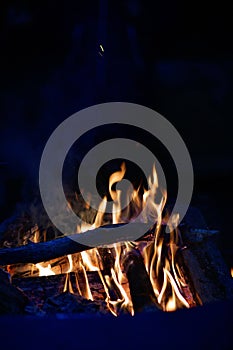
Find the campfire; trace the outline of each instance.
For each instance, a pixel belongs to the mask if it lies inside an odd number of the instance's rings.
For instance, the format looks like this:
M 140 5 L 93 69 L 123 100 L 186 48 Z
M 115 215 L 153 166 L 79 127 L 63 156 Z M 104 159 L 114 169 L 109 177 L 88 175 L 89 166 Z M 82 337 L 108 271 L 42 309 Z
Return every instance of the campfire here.
M 27 213 L 8 222 L 1 237 L 0 264 L 1 269 L 0 282 L 0 313 L 22 313 L 40 315 L 55 313 L 93 313 L 118 315 L 125 314 L 133 315 L 140 312 L 174 311 L 181 308 L 191 308 L 215 301 L 230 298 L 232 293 L 232 283 L 230 275 L 216 244 L 219 232 L 200 226 L 198 210 L 190 210 L 182 224 L 179 224 L 179 213 L 173 215 L 169 225 L 169 232 L 166 231 L 170 211 L 166 205 L 167 197 L 166 191 L 160 187 L 155 167 L 153 167 L 151 175 L 148 179 L 149 189 L 145 189 L 142 185 L 126 194 L 115 185 L 124 180 L 126 165 L 122 163 L 119 170 L 110 175 L 108 188 L 112 203 L 112 214 L 105 213 L 108 197 L 104 196 L 96 213 L 92 211 L 92 201 L 96 200 L 89 195 L 89 203 L 82 201 L 82 194 L 77 194 L 69 199 L 67 210 L 73 210 L 84 220 L 77 228 L 76 236 L 88 233 L 98 235 L 101 229 L 108 233 L 130 223 L 130 229 L 135 230 L 139 225 L 147 227 L 150 223 L 150 229 L 141 237 L 134 241 L 122 241 L 93 248 L 80 244 L 69 237 L 61 235 L 51 224 L 45 227 L 39 222 L 34 222 L 33 216 Z

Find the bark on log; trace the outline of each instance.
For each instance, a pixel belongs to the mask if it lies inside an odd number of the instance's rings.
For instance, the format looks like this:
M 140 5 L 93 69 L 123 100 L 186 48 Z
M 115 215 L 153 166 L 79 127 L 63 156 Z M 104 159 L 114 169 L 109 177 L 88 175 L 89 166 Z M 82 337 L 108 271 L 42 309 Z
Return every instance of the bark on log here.
M 41 243 L 33 243 L 15 248 L 5 248 L 0 250 L 0 266 L 21 263 L 31 263 L 35 264 L 40 262 L 45 261 L 51 260 L 69 254 L 80 252 L 91 248 L 75 242 L 68 237 L 63 237 L 55 240 Z
M 218 300 L 233 299 L 233 280 L 230 275 L 230 273 L 222 256 L 217 244 L 218 236 L 219 231 L 195 229 L 196 230 L 188 230 L 182 233 L 183 241 L 187 248 L 181 251 L 181 254 L 183 259 L 185 272 L 188 276 L 188 278 L 193 284 L 193 290 L 196 295 L 196 298 L 200 304 L 204 304 L 217 301 Z
M 134 308 L 135 313 L 148 310 L 161 310 L 161 308 L 157 301 L 147 272 L 141 255 L 137 250 L 133 249 L 129 252 L 127 252 L 122 262 L 124 270 L 128 279 L 130 288 L 130 292 Z
M 22 246 L 14 248 L 6 248 L 0 249 L 0 266 L 22 263 L 31 263 L 35 264 L 40 262 L 47 261 L 64 256 L 65 255 L 72 254 L 84 251 L 92 248 L 92 247 L 84 245 L 75 241 L 72 236 L 65 236 L 67 237 L 58 238 L 54 240 L 46 242 L 38 243 L 32 243 Z M 90 235 L 100 234 L 103 232 L 107 236 L 109 231 L 113 229 L 117 229 L 117 225 L 110 225 L 101 227 L 102 232 L 99 229 L 92 230 L 86 233 L 86 232 L 81 235 L 92 234 Z M 150 235 L 150 230 L 143 235 Z M 138 224 L 135 224 L 135 229 L 136 229 Z M 78 238 L 75 234 L 73 237 Z M 143 225 L 147 228 L 149 226 Z M 134 228 L 132 226 L 132 231 Z
M 29 264 L 16 264 L 8 265 L 7 269 L 11 276 L 11 277 L 15 276 L 16 277 L 26 278 L 31 277 L 36 277 L 40 276 L 40 272 L 38 268 L 33 264 L 31 263 L 27 263 Z M 46 268 L 47 268 L 49 264 L 50 266 L 51 271 L 55 274 L 61 274 L 66 273 L 68 272 L 70 268 L 70 264 L 67 256 L 63 256 L 63 257 L 55 259 L 40 263 L 40 266 Z M 74 261 L 74 254 L 72 257 Z
M 46 299 L 55 295 L 63 293 L 65 283 L 68 275 L 66 274 L 59 274 L 61 275 L 56 275 L 36 277 L 21 278 L 15 277 L 12 278 L 12 286 L 20 288 L 28 298 L 35 305 L 39 308 L 42 307 Z M 87 277 L 91 292 L 95 300 L 105 300 L 106 296 L 102 283 L 99 277 L 98 272 L 94 271 L 90 272 L 87 272 Z M 86 286 L 86 281 L 81 279 L 78 280 L 78 285 L 76 280 L 77 274 L 76 272 L 69 273 L 69 278 L 72 288 L 73 292 L 78 295 L 85 290 Z M 86 294 L 80 294 L 83 296 Z M 34 311 L 32 309 L 32 314 Z

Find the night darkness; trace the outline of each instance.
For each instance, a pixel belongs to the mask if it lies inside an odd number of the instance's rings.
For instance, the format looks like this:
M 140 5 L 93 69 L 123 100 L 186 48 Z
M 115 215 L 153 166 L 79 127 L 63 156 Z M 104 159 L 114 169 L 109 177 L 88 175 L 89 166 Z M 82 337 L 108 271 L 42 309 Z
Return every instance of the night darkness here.
M 233 242 L 231 229 L 232 213 L 232 177 L 233 173 L 232 146 L 233 57 L 232 40 L 233 31 L 232 10 L 223 4 L 197 1 L 192 3 L 168 0 L 164 1 L 121 0 L 117 1 L 100 0 L 96 1 L 37 1 L 2 1 L 0 15 L 0 63 L 1 84 L 0 105 L 1 109 L 0 134 L 1 143 L 0 154 L 0 222 L 13 215 L 19 203 L 32 200 L 38 192 L 38 172 L 41 153 L 51 133 L 66 118 L 81 109 L 101 102 L 121 101 L 142 104 L 155 110 L 168 119 L 180 133 L 189 150 L 194 165 L 195 184 L 192 204 L 200 209 L 209 227 L 222 231 L 221 248 L 228 265 L 233 267 Z M 156 142 L 152 148 L 167 168 L 171 194 L 175 195 L 172 184 L 174 170 L 168 155 Z M 94 131 L 83 140 L 83 150 L 90 148 L 102 138 Z M 130 130 L 107 131 L 113 136 L 130 133 Z M 154 143 L 145 137 L 147 146 Z M 143 135 L 138 137 L 139 141 L 144 139 Z M 102 53 L 100 45 L 105 49 Z

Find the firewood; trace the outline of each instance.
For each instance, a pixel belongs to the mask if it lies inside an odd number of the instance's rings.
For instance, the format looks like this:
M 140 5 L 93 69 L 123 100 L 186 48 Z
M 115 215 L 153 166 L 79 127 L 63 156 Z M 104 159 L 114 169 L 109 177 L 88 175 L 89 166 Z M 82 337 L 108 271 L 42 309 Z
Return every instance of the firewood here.
M 114 267 L 114 260 L 115 262 L 113 248 L 99 248 L 98 251 L 101 258 L 101 262 L 103 271 L 102 270 L 102 275 L 108 290 L 109 295 L 111 300 L 114 301 L 118 300 L 118 298 L 121 298 L 121 294 L 112 276 L 112 272 L 111 271 Z
M 25 294 L 22 291 L 10 284 L 9 277 L 8 279 L 7 273 L 0 269 L 0 315 L 5 314 L 21 314 L 25 313 L 25 308 L 29 301 Z
M 7 269 L 11 276 L 24 278 L 32 277 L 36 277 L 40 275 L 40 272 L 36 265 L 31 263 L 24 264 L 20 263 L 22 264 L 16 264 L 8 265 Z M 40 263 L 40 266 L 45 268 L 49 266 L 51 271 L 55 274 L 61 274 L 69 272 L 70 264 L 67 256 L 62 256 L 64 257 L 54 259 L 44 262 Z M 76 253 L 72 257 L 74 263 Z
M 77 242 L 74 239 L 78 236 L 74 235 L 55 239 L 47 242 L 35 243 L 29 243 L 29 244 L 14 248 L 6 248 L 0 249 L 0 266 L 4 266 L 13 264 L 24 263 L 31 263 L 35 264 L 43 261 L 47 261 L 70 254 L 72 254 L 84 251 L 94 247 L 87 246 Z M 107 238 L 109 230 L 116 229 L 116 225 L 109 225 L 82 233 L 86 238 L 88 234 L 89 235 L 96 235 L 100 234 Z M 146 235 L 150 235 L 151 230 L 146 230 L 145 228 Z M 148 228 L 148 225 L 140 224 L 143 228 L 143 225 Z M 132 232 L 134 229 L 132 227 Z
M 68 237 L 64 237 L 57 239 L 51 241 L 39 243 L 32 243 L 22 246 L 14 248 L 5 248 L 0 250 L 0 266 L 2 266 L 20 263 L 31 263 L 35 264 L 44 261 L 48 261 L 69 254 L 80 252 L 91 248 L 75 242 Z
M 141 255 L 138 250 L 132 249 L 126 253 L 122 261 L 123 267 L 129 282 L 130 292 L 134 308 L 135 313 L 148 310 L 161 310 L 161 308 L 157 302 L 152 286 Z
M 37 308 L 41 309 L 47 299 L 55 295 L 63 293 L 64 288 L 67 277 L 69 277 L 70 283 L 71 285 L 71 289 L 75 295 L 80 295 L 85 296 L 86 280 L 79 278 L 78 283 L 77 282 L 77 272 L 72 272 L 68 274 L 53 275 L 49 276 L 33 277 L 24 278 L 12 277 L 12 286 L 20 288 L 28 298 Z M 91 272 L 87 272 L 87 277 L 91 292 L 95 300 L 100 300 L 105 301 L 106 295 L 98 273 L 99 272 L 93 271 Z M 70 288 L 67 288 L 68 291 Z
M 94 301 L 88 300 L 82 297 L 68 292 L 65 292 L 58 295 L 48 298 L 43 306 L 43 310 L 48 314 L 57 314 L 55 313 L 64 314 L 95 314 L 104 315 L 111 314 L 104 301 Z
M 217 244 L 219 232 L 212 230 L 205 230 L 197 229 L 193 230 L 189 229 L 182 232 L 183 242 L 185 247 L 181 251 L 181 255 L 183 259 L 183 266 L 188 278 L 192 283 L 193 287 L 192 289 L 196 297 L 200 304 L 210 303 L 218 300 L 233 299 L 233 280 L 230 275 L 230 273 L 222 256 Z

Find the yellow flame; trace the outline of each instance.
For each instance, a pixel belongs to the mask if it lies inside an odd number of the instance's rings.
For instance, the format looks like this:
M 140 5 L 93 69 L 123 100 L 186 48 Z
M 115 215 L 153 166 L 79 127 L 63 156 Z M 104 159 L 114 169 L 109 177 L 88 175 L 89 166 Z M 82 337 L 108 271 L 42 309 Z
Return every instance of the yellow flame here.
M 70 274 L 68 273 L 67 272 L 66 277 L 65 283 L 64 285 L 63 292 L 69 292 L 74 294 L 73 288 L 72 285 L 70 278 Z
M 171 225 L 169 226 L 170 232 L 169 248 L 170 254 L 165 257 L 165 263 L 162 262 L 162 250 L 164 246 L 164 238 L 160 235 L 160 231 L 162 220 L 161 212 L 158 211 L 157 229 L 155 232 L 155 238 L 154 247 L 145 248 L 144 252 L 146 268 L 149 273 L 151 282 L 158 302 L 162 307 L 164 311 L 173 311 L 177 309 L 179 304 L 189 308 L 189 304 L 188 303 L 183 296 L 181 287 L 185 285 L 185 281 L 184 280 L 182 275 L 181 277 L 179 266 L 176 262 L 176 254 L 178 250 L 179 234 L 178 229 L 174 229 L 179 221 L 179 215 L 174 215 L 171 219 Z M 159 275 L 161 280 L 161 275 L 163 276 L 162 286 L 159 293 L 159 287 L 158 283 Z M 171 294 L 169 297 L 167 292 L 171 287 Z M 164 272 L 161 274 L 161 269 Z
M 112 210 L 112 222 L 113 224 L 117 224 L 121 222 L 121 205 L 120 201 L 121 193 L 120 191 L 117 191 L 117 200 L 113 203 Z
M 172 291 L 172 296 L 170 296 L 167 302 L 165 307 L 165 311 L 172 312 L 170 311 L 175 311 L 177 308 L 176 301 L 176 297 L 173 289 Z
M 123 162 L 120 168 L 121 168 L 121 170 L 113 173 L 110 177 L 109 180 L 109 192 L 113 201 L 117 201 L 118 197 L 119 194 L 117 192 L 119 191 L 112 190 L 112 185 L 122 180 L 124 176 L 126 171 L 126 167 L 124 162 Z
M 69 270 L 66 272 L 68 273 L 72 272 L 73 268 L 73 264 L 72 255 L 67 255 L 67 256 L 69 263 Z
M 158 302 L 164 311 L 173 311 L 180 307 L 190 307 L 182 293 L 182 289 L 186 284 L 177 261 L 177 254 L 179 246 L 180 234 L 178 229 L 173 229 L 179 224 L 179 215 L 177 214 L 171 218 L 169 240 L 165 239 L 164 231 L 162 225 L 165 220 L 162 215 L 167 198 L 167 193 L 160 188 L 157 173 L 154 165 L 151 174 L 148 179 L 148 190 L 144 190 L 142 197 L 140 194 L 140 186 L 135 190 L 128 191 L 128 206 L 122 210 L 121 205 L 121 190 L 113 190 L 113 185 L 123 179 L 126 171 L 125 163 L 123 161 L 119 171 L 114 172 L 109 178 L 109 192 L 113 201 L 112 210 L 112 224 L 137 220 L 147 223 L 151 222 L 156 224 L 154 228 L 154 239 L 153 243 L 145 245 L 142 254 L 144 259 L 144 263 Z M 117 243 L 112 246 L 111 253 L 114 259 L 114 263 L 110 270 L 110 275 L 104 275 L 101 270 L 103 264 L 97 248 L 80 253 L 74 267 L 72 255 L 68 255 L 69 266 L 64 287 L 64 291 L 68 291 L 73 292 L 72 284 L 70 278 L 70 272 L 75 271 L 76 275 L 76 286 L 79 293 L 88 299 L 93 300 L 92 294 L 88 280 L 87 271 L 98 271 L 102 283 L 106 294 L 106 301 L 110 311 L 116 316 L 123 310 L 125 310 L 133 315 L 134 311 L 130 294 L 126 286 L 128 282 L 121 266 L 122 243 Z M 77 228 L 77 233 L 81 234 L 86 231 L 94 229 L 104 224 L 105 220 L 105 214 L 107 203 L 107 199 L 105 196 L 100 203 L 93 225 L 83 222 Z M 40 264 L 35 265 L 39 270 L 40 276 L 54 275 L 50 265 L 44 267 Z M 85 207 L 88 211 L 91 206 L 91 196 L 89 196 Z M 111 292 L 114 287 L 117 291 L 115 297 L 116 301 L 111 299 Z M 39 242 L 39 232 L 34 237 L 35 242 Z M 80 273 L 82 277 L 82 284 L 80 285 L 78 278 Z M 124 242 L 124 248 L 129 246 L 130 242 Z M 233 278 L 233 267 L 230 272 Z
M 88 251 L 85 251 L 81 252 L 82 259 L 83 261 L 83 266 L 85 267 L 86 271 L 97 271 L 99 270 L 98 263 L 98 259 L 96 253 L 97 250 L 96 249 L 92 249 Z
M 51 266 L 49 263 L 47 267 L 43 267 L 41 264 L 37 263 L 36 266 L 38 268 L 39 272 L 39 276 L 47 276 L 54 275 L 56 274 L 52 271 Z
M 128 310 L 129 314 L 130 312 L 132 316 L 134 313 L 132 302 L 126 293 L 121 283 L 119 282 L 117 274 L 114 269 L 111 269 L 111 275 L 114 281 L 120 292 L 121 296 L 121 298 L 118 298 L 118 300 L 114 302 L 115 301 L 111 301 L 111 304 L 116 307 L 117 305 L 119 308 L 119 304 L 121 310 L 123 309 Z
M 74 293 L 72 285 L 70 278 L 70 272 L 72 272 L 73 268 L 73 262 L 72 255 L 67 255 L 68 260 L 69 264 L 69 268 L 66 274 L 66 278 L 63 290 L 63 292 L 69 291 L 70 293 Z
M 98 212 L 97 213 L 94 224 L 92 226 L 93 229 L 96 228 L 100 227 L 103 223 L 104 214 L 106 209 L 107 201 L 107 197 L 104 197 L 100 204 L 98 208 Z
M 93 300 L 93 298 L 90 287 L 88 280 L 88 279 L 85 268 L 83 265 L 81 266 L 83 274 L 85 281 L 85 291 L 82 296 L 86 298 L 86 299 Z

